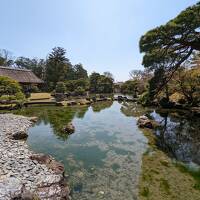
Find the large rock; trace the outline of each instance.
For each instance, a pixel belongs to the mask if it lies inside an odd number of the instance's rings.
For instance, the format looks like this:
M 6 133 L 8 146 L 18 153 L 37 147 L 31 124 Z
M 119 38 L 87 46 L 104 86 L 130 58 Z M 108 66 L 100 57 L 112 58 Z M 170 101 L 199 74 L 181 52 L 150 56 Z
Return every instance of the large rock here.
M 70 193 L 70 191 L 66 184 L 65 184 L 63 180 L 61 184 L 61 182 L 55 183 L 44 186 L 38 187 L 37 192 L 37 196 L 38 194 L 39 199 L 42 199 L 47 200 L 45 199 L 54 200 L 69 200 L 71 199 L 69 195 Z
M 124 99 L 124 97 L 122 96 L 118 96 L 117 99 L 119 101 L 123 101 Z
M 35 160 L 39 162 L 37 163 L 44 164 L 56 174 L 64 174 L 64 165 L 62 163 L 58 162 L 51 157 L 52 156 L 41 154 L 33 154 L 35 155 L 31 155 L 30 158 L 31 160 Z
M 66 134 L 71 134 L 75 132 L 75 128 L 71 122 L 69 123 L 63 128 L 63 132 L 68 133 Z
M 91 104 L 90 100 L 84 99 L 80 99 L 79 102 L 80 105 L 87 105 Z
M 27 132 L 23 130 L 19 131 L 21 130 L 14 132 L 12 135 L 13 139 L 17 140 L 26 139 L 28 136 Z
M 36 123 L 38 121 L 38 117 L 29 117 L 29 120 L 34 123 Z
M 140 116 L 137 123 L 140 128 L 146 128 L 153 129 L 153 125 L 150 119 L 146 116 Z

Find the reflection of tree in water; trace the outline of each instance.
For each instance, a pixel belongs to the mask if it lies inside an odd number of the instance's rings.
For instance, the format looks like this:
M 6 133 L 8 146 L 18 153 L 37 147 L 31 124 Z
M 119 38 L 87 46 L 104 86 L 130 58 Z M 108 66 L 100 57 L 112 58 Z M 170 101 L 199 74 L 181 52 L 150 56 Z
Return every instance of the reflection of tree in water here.
M 81 119 L 84 118 L 85 115 L 88 110 L 88 106 L 83 106 L 85 107 L 82 107 L 78 109 L 77 109 L 76 113 L 76 117 Z
M 170 156 L 182 161 L 187 162 L 192 161 L 200 165 L 200 127 L 199 118 L 195 117 L 187 119 L 182 117 L 186 115 L 175 113 L 177 112 L 172 113 L 172 111 L 168 111 L 156 113 L 151 111 L 153 110 L 148 108 L 143 108 L 142 106 L 132 103 L 123 103 L 121 108 L 121 112 L 127 116 L 131 116 L 138 117 L 142 115 L 150 115 L 155 121 L 159 122 L 162 126 L 157 128 L 156 132 L 157 140 L 157 146 L 161 149 L 169 154 Z
M 113 102 L 114 101 L 105 101 L 103 102 L 98 102 L 91 105 L 93 111 L 95 112 L 99 112 L 112 106 Z
M 188 162 L 192 161 L 198 164 L 200 164 L 200 130 L 199 118 L 186 119 L 182 119 L 167 112 L 165 113 L 159 114 L 154 112 L 152 115 L 155 119 L 155 120 L 160 122 L 163 126 L 156 130 L 157 139 L 157 145 L 163 150 L 173 157 L 184 162 Z
M 145 114 L 150 113 L 151 109 L 143 107 L 140 105 L 136 103 L 129 103 L 125 102 L 123 103 L 122 104 L 121 111 L 125 116 L 129 117 L 134 116 L 134 117 L 138 117 Z
M 16 114 L 20 114 L 26 116 L 34 116 L 38 117 L 37 125 L 38 123 L 38 125 L 42 122 L 45 124 L 50 124 L 54 131 L 54 135 L 55 134 L 61 139 L 65 140 L 69 137 L 68 136 L 67 134 L 62 132 L 64 126 L 68 123 L 72 121 L 74 117 L 81 118 L 83 118 L 88 109 L 88 107 L 69 107 L 65 108 L 61 107 L 30 107 L 17 111 L 16 110 Z

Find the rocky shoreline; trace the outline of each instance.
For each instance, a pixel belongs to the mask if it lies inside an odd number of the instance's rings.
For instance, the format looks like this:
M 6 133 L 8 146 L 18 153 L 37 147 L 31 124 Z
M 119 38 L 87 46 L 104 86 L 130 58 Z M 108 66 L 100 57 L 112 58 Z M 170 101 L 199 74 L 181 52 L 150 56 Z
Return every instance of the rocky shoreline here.
M 28 128 L 32 126 L 35 119 L 11 114 L 0 114 L 0 199 L 4 200 L 8 200 L 12 199 L 15 200 L 22 199 L 27 200 L 32 199 L 51 200 L 70 199 L 69 194 L 70 192 L 64 176 L 64 166 L 60 163 L 54 160 L 51 156 L 47 156 L 42 154 L 37 154 L 30 150 L 26 142 L 21 138 L 25 138 L 29 135 L 27 135 Z

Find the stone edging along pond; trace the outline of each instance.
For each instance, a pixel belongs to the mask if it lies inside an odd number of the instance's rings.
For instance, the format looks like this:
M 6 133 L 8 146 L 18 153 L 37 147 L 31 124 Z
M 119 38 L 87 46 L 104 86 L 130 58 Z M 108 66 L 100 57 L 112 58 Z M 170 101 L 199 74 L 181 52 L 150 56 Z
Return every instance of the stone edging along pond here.
M 30 150 L 24 139 L 24 138 L 28 137 L 27 132 L 28 128 L 32 126 L 36 119 L 10 114 L 0 114 L 0 199 L 4 200 L 17 199 L 50 199 L 54 200 L 65 199 L 67 200 L 70 199 L 69 194 L 70 192 L 64 176 L 64 166 L 60 163 L 56 161 L 50 156 L 42 154 L 37 154 Z

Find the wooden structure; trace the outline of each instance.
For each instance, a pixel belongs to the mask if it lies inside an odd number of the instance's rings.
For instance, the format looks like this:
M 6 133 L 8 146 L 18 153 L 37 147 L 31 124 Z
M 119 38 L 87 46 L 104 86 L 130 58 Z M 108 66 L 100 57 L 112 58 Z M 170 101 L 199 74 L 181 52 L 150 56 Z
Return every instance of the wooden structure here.
M 38 85 L 43 83 L 43 81 L 36 76 L 31 70 L 15 68 L 5 67 L 1 67 L 0 65 L 0 76 L 3 76 L 8 77 L 18 82 L 22 85 Z

